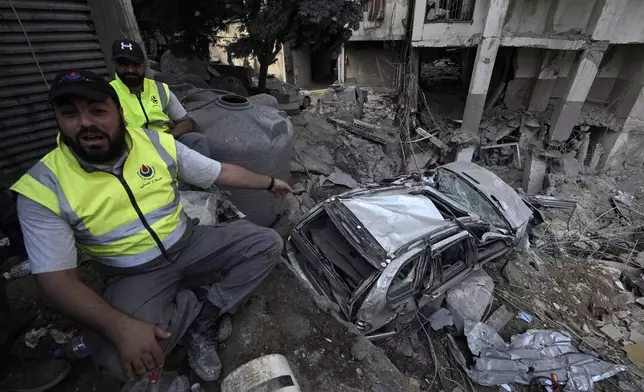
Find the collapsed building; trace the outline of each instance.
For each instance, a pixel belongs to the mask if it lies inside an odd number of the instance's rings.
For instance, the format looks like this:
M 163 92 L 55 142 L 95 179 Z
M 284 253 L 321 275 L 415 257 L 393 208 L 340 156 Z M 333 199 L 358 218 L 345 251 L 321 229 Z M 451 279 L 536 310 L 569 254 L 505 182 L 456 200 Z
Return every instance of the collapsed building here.
M 617 168 L 625 162 L 631 163 L 643 160 L 639 144 L 642 139 L 643 83 L 644 29 L 639 22 L 644 15 L 644 3 L 633 0 L 579 1 L 573 0 L 551 1 L 523 0 L 475 0 L 469 1 L 416 1 L 411 36 L 411 68 L 418 73 L 422 86 L 422 71 L 426 62 L 446 57 L 454 59 L 460 70 L 461 89 L 468 85 L 462 109 L 460 135 L 478 135 L 491 125 L 485 122 L 486 112 L 496 105 L 505 105 L 509 111 L 518 110 L 522 116 L 510 118 L 511 131 L 535 133 L 543 139 L 543 143 L 532 143 L 525 151 L 526 177 L 523 184 L 533 191 L 541 190 L 546 168 L 552 158 L 576 158 L 582 166 Z

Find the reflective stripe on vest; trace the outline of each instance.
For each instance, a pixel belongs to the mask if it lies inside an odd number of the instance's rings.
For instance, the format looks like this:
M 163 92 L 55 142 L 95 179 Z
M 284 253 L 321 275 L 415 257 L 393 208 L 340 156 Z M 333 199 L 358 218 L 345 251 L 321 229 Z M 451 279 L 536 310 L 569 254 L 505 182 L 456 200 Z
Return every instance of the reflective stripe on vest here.
M 143 88 L 140 94 L 130 92 L 129 88 L 117 77 L 110 83 L 117 93 L 122 107 L 123 107 L 125 118 L 128 126 L 152 129 L 161 132 L 169 132 L 171 128 L 171 122 L 169 114 L 170 91 L 167 84 L 144 77 Z
M 146 263 L 162 254 L 152 236 L 138 216 L 123 185 L 115 175 L 98 171 L 89 173 L 83 169 L 66 145 L 60 143 L 58 147 L 39 162 L 13 186 L 12 190 L 18 192 L 50 209 L 67 221 L 73 229 L 78 246 L 101 263 L 118 267 L 129 267 Z M 146 222 L 157 235 L 166 249 L 172 246 L 181 238 L 187 227 L 187 221 L 180 200 L 176 182 L 177 170 L 175 143 L 171 136 L 154 131 L 128 128 L 129 154 L 124 163 L 122 177 L 134 196 L 136 204 L 140 209 Z

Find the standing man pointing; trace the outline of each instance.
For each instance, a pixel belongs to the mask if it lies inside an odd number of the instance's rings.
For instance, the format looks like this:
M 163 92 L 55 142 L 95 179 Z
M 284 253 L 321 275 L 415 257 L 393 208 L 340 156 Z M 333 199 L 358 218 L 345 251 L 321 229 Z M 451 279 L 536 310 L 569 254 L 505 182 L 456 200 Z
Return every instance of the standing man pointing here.
M 128 126 L 140 127 L 171 134 L 181 143 L 205 156 L 210 157 L 210 150 L 205 136 L 194 129 L 194 123 L 178 99 L 170 90 L 167 84 L 152 80 L 145 77 L 147 65 L 143 51 L 137 43 L 131 40 L 124 39 L 115 41 L 112 46 L 112 53 L 116 74 L 111 84 L 118 94 Z

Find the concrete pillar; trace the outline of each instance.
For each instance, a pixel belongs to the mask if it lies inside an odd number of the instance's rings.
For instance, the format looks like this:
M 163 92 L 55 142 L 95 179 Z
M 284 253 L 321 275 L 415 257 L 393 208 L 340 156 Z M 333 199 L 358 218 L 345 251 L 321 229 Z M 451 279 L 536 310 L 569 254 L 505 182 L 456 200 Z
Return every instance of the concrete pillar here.
M 629 137 L 632 131 L 644 129 L 644 87 L 638 84 L 639 90 L 636 97 L 629 97 L 635 93 L 629 94 L 628 92 L 623 98 L 622 102 L 616 110 L 616 119 L 613 129 L 607 129 L 601 140 L 604 153 L 599 160 L 599 164 L 605 168 L 617 168 L 630 158 L 641 160 L 641 151 L 643 147 L 640 145 L 634 145 L 630 150 L 628 145 Z
M 567 85 L 565 94 L 561 97 L 550 120 L 550 140 L 556 142 L 563 142 L 569 138 L 573 128 L 577 123 L 582 107 L 598 72 L 599 68 L 604 52 L 600 50 L 585 50 L 580 53 L 568 75 L 567 80 Z
M 340 53 L 338 57 L 337 61 L 338 79 L 339 83 L 345 83 L 345 47 L 346 46 L 342 45 Z
M 559 73 L 559 65 L 558 58 L 560 55 L 558 51 L 545 50 L 542 61 L 539 65 L 540 72 L 530 97 L 530 100 L 528 106 L 528 110 L 535 111 L 542 111 L 546 110 L 550 99 L 552 96 L 557 80 Z
M 469 92 L 463 117 L 462 131 L 472 133 L 477 133 L 483 112 L 487 94 L 498 50 L 500 46 L 500 38 L 504 21 L 510 0 L 491 0 L 487 15 L 480 45 L 478 47 L 474 68 L 469 88 Z
M 406 87 L 411 89 L 409 103 L 411 108 L 415 113 L 418 109 L 418 96 L 419 84 L 420 62 L 420 54 L 418 48 L 412 47 L 411 49 L 409 61 L 409 71 L 411 75 L 409 82 L 409 86 L 402 86 L 403 93 Z
M 538 194 L 543 188 L 544 182 L 547 172 L 547 163 L 545 159 L 533 150 L 526 158 L 525 163 L 524 176 L 522 186 L 523 190 L 529 195 Z

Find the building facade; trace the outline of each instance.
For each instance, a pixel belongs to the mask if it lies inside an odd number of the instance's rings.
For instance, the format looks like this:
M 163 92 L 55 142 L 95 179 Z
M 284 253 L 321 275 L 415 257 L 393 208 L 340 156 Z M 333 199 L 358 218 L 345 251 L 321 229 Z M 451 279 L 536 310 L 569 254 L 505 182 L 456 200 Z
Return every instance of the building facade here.
M 590 135 L 594 143 L 602 143 L 601 163 L 608 167 L 618 166 L 627 159 L 642 159 L 642 154 L 630 147 L 644 140 L 643 124 L 644 114 L 644 23 L 644 2 L 636 0 L 419 0 L 415 4 L 411 40 L 414 50 L 421 54 L 432 48 L 472 48 L 473 58 L 467 100 L 463 114 L 462 132 L 478 132 L 485 105 L 492 92 L 491 83 L 500 66 L 500 59 L 511 59 L 512 74 L 505 80 L 505 103 L 510 107 L 522 106 L 535 113 L 541 113 L 549 126 L 549 144 L 556 147 L 567 142 L 576 126 L 601 127 L 601 135 Z

